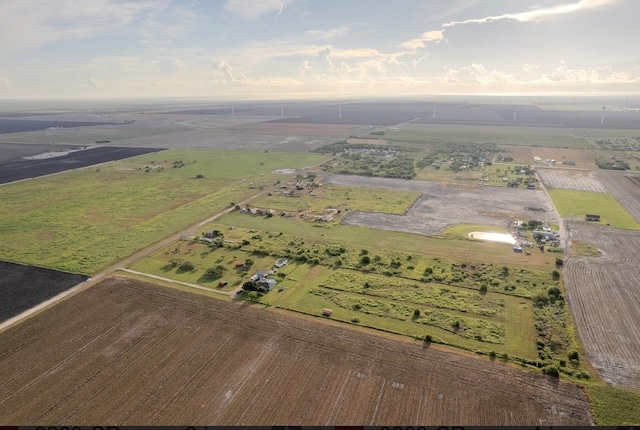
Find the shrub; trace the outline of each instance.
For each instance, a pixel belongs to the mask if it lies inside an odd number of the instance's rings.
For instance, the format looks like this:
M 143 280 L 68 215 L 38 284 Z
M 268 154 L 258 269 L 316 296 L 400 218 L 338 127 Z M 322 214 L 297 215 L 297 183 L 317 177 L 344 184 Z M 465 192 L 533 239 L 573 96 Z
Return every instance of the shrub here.
M 216 266 L 210 268 L 205 271 L 204 277 L 208 279 L 216 279 L 222 277 L 223 274 L 226 269 L 224 266 L 220 265 L 216 265 Z
M 481 294 L 486 294 L 488 290 L 488 288 L 486 284 L 482 284 L 479 291 L 480 291 Z
M 413 317 L 414 316 L 416 318 L 420 317 L 421 312 L 420 311 L 420 310 L 416 308 L 417 309 L 414 309 Z
M 360 321 L 361 320 L 357 317 L 353 317 L 351 320 L 351 322 L 355 323 L 359 323 Z
M 424 342 L 427 343 L 432 343 L 433 341 L 432 335 L 426 335 L 424 339 Z
M 363 265 L 367 265 L 369 264 L 371 260 L 369 259 L 371 258 L 366 255 L 362 255 L 362 257 L 360 259 L 360 264 Z
M 542 369 L 543 373 L 547 375 L 555 378 L 559 378 L 560 375 L 559 370 L 556 366 L 550 365 L 543 367 Z
M 570 360 L 574 360 L 578 361 L 579 360 L 579 356 L 578 351 L 572 350 L 568 352 L 568 357 Z
M 556 281 L 560 279 L 560 272 L 558 270 L 554 270 L 551 272 L 552 278 L 555 282 Z
M 564 260 L 560 258 L 556 258 L 555 261 L 555 265 L 558 267 L 562 267 L 564 263 L 563 261 Z
M 195 265 L 191 262 L 189 261 L 185 261 L 179 266 L 179 270 L 184 271 L 191 271 L 195 269 Z

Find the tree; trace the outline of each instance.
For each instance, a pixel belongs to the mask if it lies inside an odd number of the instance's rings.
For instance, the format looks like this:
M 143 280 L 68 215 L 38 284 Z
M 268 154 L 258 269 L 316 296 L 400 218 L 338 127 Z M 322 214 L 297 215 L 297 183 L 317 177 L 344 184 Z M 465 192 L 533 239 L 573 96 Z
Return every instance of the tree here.
M 191 271 L 195 269 L 195 266 L 192 262 L 188 261 L 183 261 L 179 267 L 180 272 L 181 271 Z
M 219 264 L 206 270 L 204 277 L 208 279 L 216 279 L 222 277 L 224 272 L 226 269 L 225 267 Z
M 556 270 L 553 270 L 552 273 L 552 278 L 554 281 L 558 281 L 560 278 L 560 272 Z
M 417 308 L 413 310 L 415 311 L 414 312 L 413 314 L 414 318 L 419 318 L 421 313 L 419 308 L 418 310 Z
M 360 259 L 360 264 L 362 265 L 366 265 L 370 264 L 370 257 L 367 255 L 363 255 Z
M 251 267 L 254 263 L 255 262 L 251 259 L 246 259 L 244 263 L 244 266 L 248 268 L 249 267 Z
M 563 267 L 564 261 L 563 263 L 563 259 L 560 258 L 556 258 L 555 261 L 555 265 L 558 267 Z

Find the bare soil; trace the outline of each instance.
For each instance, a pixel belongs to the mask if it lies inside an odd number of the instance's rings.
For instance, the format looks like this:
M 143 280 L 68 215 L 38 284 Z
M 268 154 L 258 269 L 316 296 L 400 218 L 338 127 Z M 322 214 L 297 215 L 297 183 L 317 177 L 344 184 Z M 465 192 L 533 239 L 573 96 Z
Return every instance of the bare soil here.
M 606 193 L 608 191 L 600 180 L 600 176 L 593 171 L 575 170 L 566 170 L 543 168 L 537 168 L 536 171 L 542 183 L 548 188 L 561 188 L 582 191 Z
M 533 219 L 548 221 L 557 221 L 553 205 L 543 190 L 530 190 L 487 186 L 471 189 L 447 186 L 432 182 L 383 178 L 376 178 L 342 175 L 330 175 L 324 181 L 338 185 L 382 188 L 417 191 L 423 194 L 405 215 L 396 215 L 356 211 L 349 214 L 343 219 L 346 224 L 359 225 L 380 229 L 425 234 L 440 234 L 446 226 L 458 224 L 482 224 L 508 227 L 513 219 Z M 526 207 L 544 208 L 544 211 L 530 212 Z
M 640 253 L 640 233 L 614 229 L 609 227 L 570 221 L 569 226 L 571 239 L 596 246 L 603 254 L 599 257 L 570 257 L 565 263 L 564 278 L 568 299 L 578 330 L 579 335 L 586 349 L 589 361 L 607 382 L 615 386 L 640 391 L 640 307 L 640 266 L 637 261 L 637 257 Z
M 640 176 L 636 176 L 611 172 L 598 172 L 597 177 L 604 185 L 609 193 L 613 195 L 628 212 L 640 223 Z
M 410 422 L 438 425 L 454 422 L 463 425 L 587 425 L 592 422 L 585 393 L 574 384 L 476 357 L 443 351 L 433 346 L 378 336 L 319 320 L 286 315 L 277 310 L 223 301 L 116 276 L 108 279 L 0 334 L 0 367 L 4 370 L 0 386 L 0 417 L 2 424 L 65 423 L 87 424 L 92 423 L 163 425 L 197 424 L 236 425 L 286 423 L 294 425 L 353 425 Z

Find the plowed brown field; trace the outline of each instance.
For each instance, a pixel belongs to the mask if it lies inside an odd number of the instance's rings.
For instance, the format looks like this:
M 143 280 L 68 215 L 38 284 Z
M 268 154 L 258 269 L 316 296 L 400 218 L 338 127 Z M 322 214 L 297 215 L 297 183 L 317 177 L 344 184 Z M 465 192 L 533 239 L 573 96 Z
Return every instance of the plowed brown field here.
M 602 251 L 602 257 L 571 257 L 565 262 L 564 278 L 569 303 L 581 338 L 586 348 L 589 360 L 607 382 L 615 386 L 640 391 L 640 320 L 640 267 L 636 258 L 640 253 L 640 232 L 632 232 L 578 222 L 571 222 L 569 226 L 572 240 L 576 240 L 596 246 Z
M 637 221 L 640 222 L 640 176 L 635 176 L 618 174 L 611 172 L 597 172 L 598 179 L 604 184 L 606 188 Z
M 573 384 L 490 361 L 444 351 L 415 343 L 377 336 L 319 321 L 284 314 L 276 310 L 217 300 L 126 278 L 111 278 L 0 334 L 0 424 L 71 423 L 164 424 L 305 424 L 309 425 L 406 423 L 480 425 L 585 425 L 591 422 L 588 404 L 582 390 Z

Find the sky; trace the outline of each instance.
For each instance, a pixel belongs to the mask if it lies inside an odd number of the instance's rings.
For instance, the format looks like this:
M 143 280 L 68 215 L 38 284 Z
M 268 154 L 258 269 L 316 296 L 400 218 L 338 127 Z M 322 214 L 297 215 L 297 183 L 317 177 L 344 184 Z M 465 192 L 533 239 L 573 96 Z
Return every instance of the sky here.
M 640 94 L 640 24 L 640 0 L 135 0 L 0 0 L 0 99 L 46 99 L 172 97 L 200 97 L 250 99 L 287 99 L 323 97 L 461 94 Z

